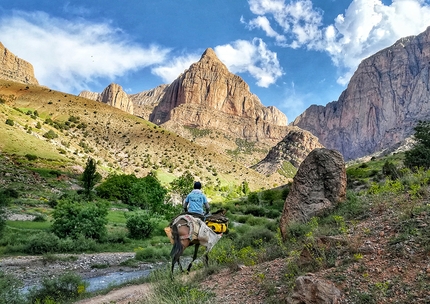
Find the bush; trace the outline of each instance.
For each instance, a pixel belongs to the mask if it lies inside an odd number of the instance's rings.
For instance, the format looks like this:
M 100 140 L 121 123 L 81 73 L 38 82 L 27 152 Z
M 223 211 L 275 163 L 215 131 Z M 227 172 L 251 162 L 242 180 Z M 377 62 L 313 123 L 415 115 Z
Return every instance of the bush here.
M 430 169 L 430 121 L 422 122 L 424 121 L 419 121 L 417 125 L 414 129 L 415 131 L 414 136 L 417 142 L 414 147 L 410 150 L 405 152 L 405 159 L 404 163 L 407 167 L 412 169 L 421 167 L 426 169 Z
M 32 288 L 29 293 L 28 298 L 31 304 L 36 302 L 43 303 L 48 299 L 52 300 L 56 302 L 64 302 L 73 300 L 78 298 L 81 293 L 85 292 L 88 283 L 84 282 L 79 275 L 72 273 L 64 273 L 60 277 L 52 279 L 45 278 L 42 283 L 40 288 Z
M 28 159 L 26 160 L 32 161 L 36 160 L 38 157 L 35 155 L 31 154 L 27 154 L 24 156 Z
M 108 211 L 108 204 L 102 202 L 92 203 L 72 202 L 68 200 L 61 200 L 55 208 L 53 215 L 54 221 L 51 228 L 52 230 L 58 237 L 63 238 L 70 237 L 75 239 L 79 236 L 82 235 L 87 238 L 91 238 L 97 240 L 101 240 L 106 236 L 107 232 L 106 225 L 108 221 L 107 219 Z
M 261 226 L 257 226 L 247 230 L 237 239 L 236 243 L 239 249 L 244 248 L 249 246 L 254 247 L 258 246 L 261 242 L 265 243 L 269 243 L 271 241 L 275 238 L 275 234 L 273 232 L 266 228 Z
M 58 249 L 59 238 L 55 234 L 46 232 L 40 232 L 29 237 L 28 241 L 25 248 L 25 253 L 33 255 L 56 252 Z
M 248 205 L 243 212 L 245 214 L 251 214 L 255 216 L 264 216 L 266 213 L 265 209 L 261 206 L 253 205 Z
M 14 121 L 11 119 L 7 119 L 5 123 L 8 125 L 13 126 L 14 126 Z
M 52 130 L 50 130 L 44 134 L 43 133 L 43 137 L 47 138 L 48 139 L 53 139 L 58 138 L 58 135 Z
M 22 282 L 11 275 L 6 274 L 2 271 L 0 271 L 0 304 L 20 304 L 25 302 L 21 294 L 20 295 L 20 290 L 23 286 Z
M 129 236 L 134 239 L 144 239 L 149 237 L 154 230 L 157 224 L 157 218 L 152 217 L 148 212 L 144 211 L 141 211 L 130 214 L 132 215 L 126 215 L 127 218 L 126 225 L 129 231 Z
M 150 246 L 149 247 L 143 248 L 138 248 L 140 249 L 136 251 L 135 259 L 139 261 L 158 261 L 161 259 L 168 259 L 170 254 L 170 248 L 166 247 L 160 247 L 158 248 Z

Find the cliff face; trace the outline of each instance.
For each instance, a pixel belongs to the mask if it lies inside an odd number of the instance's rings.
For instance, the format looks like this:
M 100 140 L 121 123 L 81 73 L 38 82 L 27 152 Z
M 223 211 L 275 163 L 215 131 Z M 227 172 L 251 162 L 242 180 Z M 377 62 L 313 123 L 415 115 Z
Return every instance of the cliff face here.
M 291 124 L 307 130 L 318 137 L 321 143 L 327 148 L 339 150 L 347 161 L 379 151 L 397 144 L 413 133 L 413 128 L 418 120 L 430 120 L 430 27 L 420 35 L 400 39 L 393 45 L 362 61 L 351 79 L 347 88 L 341 95 L 338 101 L 332 102 L 324 106 L 311 106 Z
M 104 89 L 102 93 L 91 92 L 87 91 L 83 91 L 77 96 L 81 97 L 86 98 L 104 103 L 122 110 L 131 114 L 134 114 L 133 104 L 129 96 L 125 93 L 120 85 L 113 83 L 112 82 L 109 86 Z
M 287 117 L 275 107 L 264 107 L 256 95 L 249 92 L 249 87 L 243 79 L 229 72 L 225 65 L 218 59 L 212 49 L 207 49 L 198 62 L 193 64 L 181 75 L 165 89 L 165 94 L 150 116 L 150 121 L 160 125 L 171 121 L 183 126 L 212 129 L 216 129 L 233 136 L 253 141 L 281 140 L 287 132 Z
M 164 84 L 160 85 L 153 89 L 135 94 L 129 95 L 130 98 L 133 104 L 134 111 L 134 115 L 141 117 L 148 120 L 150 115 L 154 109 L 154 108 L 160 101 L 163 97 L 168 86 L 168 85 Z
M 36 78 L 35 78 L 33 66 L 28 62 L 17 57 L 6 48 L 5 48 L 0 41 L 0 78 L 7 80 L 17 81 L 22 83 L 38 85 L 39 84 Z

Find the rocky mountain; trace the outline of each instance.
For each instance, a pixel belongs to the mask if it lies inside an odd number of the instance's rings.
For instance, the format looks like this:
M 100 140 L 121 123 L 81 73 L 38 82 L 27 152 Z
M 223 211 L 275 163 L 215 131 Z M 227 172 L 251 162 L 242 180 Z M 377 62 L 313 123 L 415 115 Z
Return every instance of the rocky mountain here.
M 272 148 L 264 159 L 254 166 L 251 167 L 256 170 L 256 171 L 265 175 L 271 175 L 276 172 L 278 172 L 283 175 L 290 176 L 294 175 L 296 168 L 298 168 L 311 151 L 317 148 L 323 148 L 323 146 L 319 143 L 318 138 L 313 135 L 309 132 L 296 127 L 293 127 L 290 131 L 277 145 Z M 289 170 L 293 170 L 294 172 L 289 172 Z
M 291 124 L 309 131 L 319 138 L 320 142 L 327 148 L 339 150 L 345 159 L 349 160 L 368 155 L 395 145 L 402 141 L 413 133 L 413 128 L 418 120 L 430 120 L 430 26 L 426 31 L 416 36 L 412 36 L 400 39 L 393 45 L 362 61 L 357 70 L 352 77 L 346 89 L 341 95 L 338 100 L 323 106 L 314 105 L 310 107 Z
M 168 86 L 167 84 L 162 84 L 164 85 L 160 85 L 153 89 L 135 94 L 129 95 L 130 98 L 133 104 L 134 110 L 134 115 L 141 117 L 149 121 L 149 117 L 155 107 L 160 101 L 163 97 Z
M 15 81 L 28 84 L 38 84 L 37 78 L 35 78 L 33 66 L 25 60 L 19 58 L 12 53 L 0 42 L 0 78 L 2 79 Z
M 166 88 L 164 95 L 150 116 L 150 121 L 160 125 L 179 125 L 193 128 L 217 130 L 234 138 L 239 138 L 251 141 L 258 141 L 276 143 L 288 133 L 287 120 L 285 115 L 274 107 L 264 107 L 256 95 L 251 93 L 247 84 L 242 78 L 229 72 L 227 68 L 217 57 L 214 51 L 209 48 L 204 52 L 199 61 L 195 63 Z
M 125 93 L 123 89 L 120 85 L 113 83 L 112 82 L 109 86 L 104 89 L 102 93 L 98 93 L 86 91 L 82 92 L 77 96 L 105 103 L 106 104 L 112 106 L 129 113 L 134 114 L 133 104 L 127 93 Z

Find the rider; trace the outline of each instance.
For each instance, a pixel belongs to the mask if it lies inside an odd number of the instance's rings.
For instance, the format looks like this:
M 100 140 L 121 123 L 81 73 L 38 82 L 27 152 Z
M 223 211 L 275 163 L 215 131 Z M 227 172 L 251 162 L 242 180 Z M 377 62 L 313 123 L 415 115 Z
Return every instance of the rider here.
M 204 220 L 205 215 L 209 214 L 210 209 L 207 198 L 201 190 L 201 183 L 197 181 L 194 184 L 194 189 L 188 194 L 183 203 L 183 207 L 185 212 L 189 214 Z M 206 213 L 202 210 L 204 206 Z

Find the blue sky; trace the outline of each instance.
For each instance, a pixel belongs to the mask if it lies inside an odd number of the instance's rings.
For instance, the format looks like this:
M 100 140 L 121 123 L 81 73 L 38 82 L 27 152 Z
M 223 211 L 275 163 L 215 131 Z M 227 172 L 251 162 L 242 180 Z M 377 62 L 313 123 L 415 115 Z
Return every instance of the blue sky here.
M 399 38 L 423 32 L 430 24 L 430 0 L 259 0 L 125 0 L 121 1 L 101 0 L 16 0 L 0 2 L 0 42 L 14 54 L 33 64 L 36 76 L 41 85 L 75 95 L 84 90 L 100 92 L 112 82 L 120 84 L 128 94 L 132 94 L 153 88 L 160 84 L 170 83 L 194 62 L 198 61 L 205 49 L 211 47 L 232 73 L 240 75 L 250 86 L 251 92 L 257 95 L 265 106 L 275 106 L 287 115 L 289 123 L 312 104 L 324 105 L 338 99 L 361 60 L 392 44 Z

